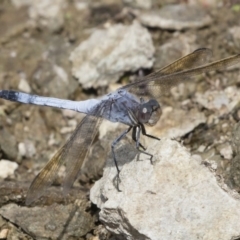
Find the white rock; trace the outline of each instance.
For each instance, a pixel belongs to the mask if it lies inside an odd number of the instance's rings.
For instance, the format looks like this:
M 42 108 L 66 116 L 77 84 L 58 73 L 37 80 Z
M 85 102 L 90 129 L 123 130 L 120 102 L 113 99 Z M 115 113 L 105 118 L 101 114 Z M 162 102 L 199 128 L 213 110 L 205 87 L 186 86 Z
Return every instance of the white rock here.
M 36 149 L 33 142 L 28 140 L 23 141 L 25 142 L 20 142 L 18 145 L 18 150 L 21 157 L 27 156 L 25 157 L 32 158 L 36 153 Z
M 236 86 L 230 86 L 223 90 L 222 91 L 210 90 L 202 94 L 197 92 L 195 96 L 195 101 L 202 105 L 203 106 L 208 109 L 215 110 L 221 115 L 229 113 L 236 105 L 240 100 L 240 93 Z
M 220 150 L 220 154 L 226 159 L 231 160 L 233 156 L 233 150 L 231 145 L 229 144 L 231 143 L 225 143 L 224 145 Z
M 26 79 L 22 78 L 21 77 L 18 87 L 18 89 L 27 93 L 30 93 L 31 92 L 31 88 Z
M 85 10 L 89 7 L 89 3 L 88 0 L 83 0 L 85 1 L 81 0 L 75 0 L 74 3 L 75 8 L 78 10 Z
M 3 178 L 4 179 L 14 174 L 14 171 L 18 168 L 18 164 L 17 163 L 6 160 L 2 160 L 4 159 L 0 160 L 0 178 Z
M 0 232 L 0 239 L 7 239 L 9 231 L 9 229 L 5 228 L 3 228 Z
M 70 59 L 72 62 L 72 74 L 77 78 L 84 88 L 88 88 L 92 87 L 96 88 L 100 86 L 106 86 L 116 81 L 127 71 L 135 71 L 141 68 L 151 68 L 153 64 L 153 60 L 154 48 L 151 37 L 148 31 L 144 28 L 136 21 L 131 26 L 125 26 L 121 24 L 114 25 L 105 30 L 95 30 L 90 37 L 79 45 L 71 54 Z
M 21 157 L 22 155 L 22 157 L 25 156 L 26 156 L 26 152 L 27 152 L 25 144 L 22 142 L 21 141 L 18 145 L 18 151 Z
M 52 31 L 56 31 L 60 29 L 63 25 L 64 21 L 64 10 L 67 4 L 65 0 L 34 0 L 30 6 L 29 9 L 29 15 L 32 20 L 41 26 L 46 27 Z
M 120 234 L 125 239 L 131 240 L 133 239 L 170 240 L 174 239 L 183 240 L 189 239 L 194 240 L 224 239 L 240 236 L 240 201 L 232 197 L 228 189 L 223 190 L 213 174 L 208 168 L 192 158 L 185 148 L 175 141 L 163 139 L 160 141 L 155 141 L 147 151 L 154 155 L 154 164 L 151 165 L 146 155 L 142 154 L 139 157 L 140 161 L 135 160 L 122 164 L 129 157 L 128 152 L 117 155 L 119 165 L 122 169 L 120 175 L 121 182 L 120 185 L 121 192 L 118 192 L 113 184 L 113 179 L 116 175 L 116 169 L 112 162 L 112 158 L 108 163 L 104 171 L 103 178 L 96 182 L 90 193 L 90 199 L 101 209 L 100 214 L 100 218 L 108 230 L 116 234 Z

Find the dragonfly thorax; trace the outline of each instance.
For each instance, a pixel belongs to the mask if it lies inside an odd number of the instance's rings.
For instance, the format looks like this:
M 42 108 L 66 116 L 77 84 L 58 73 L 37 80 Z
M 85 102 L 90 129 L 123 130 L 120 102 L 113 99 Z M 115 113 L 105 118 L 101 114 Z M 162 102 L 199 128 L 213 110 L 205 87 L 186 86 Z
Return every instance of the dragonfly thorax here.
M 138 112 L 138 119 L 140 123 L 147 124 L 151 126 L 154 126 L 158 121 L 162 113 L 159 103 L 156 100 L 152 99 L 145 103 L 143 103 L 141 104 Z

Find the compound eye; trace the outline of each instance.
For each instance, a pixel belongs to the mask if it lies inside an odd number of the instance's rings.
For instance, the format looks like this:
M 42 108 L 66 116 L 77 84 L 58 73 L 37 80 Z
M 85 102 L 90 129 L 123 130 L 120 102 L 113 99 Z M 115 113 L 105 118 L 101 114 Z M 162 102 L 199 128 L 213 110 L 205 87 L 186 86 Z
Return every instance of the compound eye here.
M 152 99 L 153 100 L 151 100 L 147 102 L 142 104 L 139 113 L 139 122 L 146 124 L 150 126 L 154 126 L 156 124 L 160 117 L 162 113 L 160 106 L 157 101 Z
M 160 118 L 160 117 L 162 113 L 160 106 L 158 107 L 153 109 L 152 112 L 150 119 L 149 117 L 148 125 L 153 126 L 157 123 Z

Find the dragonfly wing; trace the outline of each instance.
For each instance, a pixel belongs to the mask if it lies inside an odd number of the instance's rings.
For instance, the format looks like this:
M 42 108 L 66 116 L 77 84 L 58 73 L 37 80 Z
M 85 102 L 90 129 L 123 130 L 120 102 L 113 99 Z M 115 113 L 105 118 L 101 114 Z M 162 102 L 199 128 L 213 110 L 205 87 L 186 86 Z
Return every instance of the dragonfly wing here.
M 67 160 L 66 167 L 66 175 L 64 179 L 63 186 L 63 190 L 64 194 L 67 194 L 72 185 L 76 179 L 82 166 L 84 160 L 96 135 L 97 133 L 102 119 L 95 116 L 93 116 L 87 115 L 81 122 L 78 127 L 78 131 L 75 131 L 71 138 L 72 138 L 71 143 L 71 145 L 68 145 L 67 148 L 66 156 Z
M 181 82 L 183 82 L 192 77 L 194 77 L 203 73 L 218 70 L 223 70 L 230 66 L 240 62 L 240 54 L 239 54 L 212 63 L 198 67 L 190 69 L 184 70 L 176 72 L 170 74 L 164 75 L 160 72 L 156 72 L 155 74 L 148 75 L 141 80 L 137 82 L 132 83 L 125 86 L 123 88 L 136 95 L 141 96 L 150 96 L 156 98 L 158 98 L 163 95 L 167 93 L 173 87 L 177 85 Z
M 183 57 L 155 72 L 149 75 L 148 76 L 148 77 L 152 77 L 158 75 L 165 75 L 182 71 L 189 69 L 206 64 L 210 59 L 212 56 L 212 52 L 210 49 L 206 48 L 200 48 L 189 54 Z
M 72 185 L 76 178 L 89 149 L 92 142 L 98 130 L 98 127 L 101 121 L 101 119 L 96 116 L 87 115 L 83 119 L 77 126 L 69 140 L 65 143 L 51 159 L 35 178 L 32 183 L 28 191 L 26 199 L 27 206 L 37 199 L 42 196 L 47 187 L 51 185 L 56 178 L 60 167 L 67 159 L 66 177 L 63 184 L 63 187 L 66 193 Z
M 31 184 L 28 190 L 26 198 L 26 205 L 28 205 L 42 196 L 46 188 L 50 186 L 57 176 L 58 171 L 63 162 L 64 159 L 62 157 L 64 153 L 65 149 L 65 145 L 67 145 L 67 143 L 60 149 L 59 149 L 51 159 L 41 171 L 40 171 Z

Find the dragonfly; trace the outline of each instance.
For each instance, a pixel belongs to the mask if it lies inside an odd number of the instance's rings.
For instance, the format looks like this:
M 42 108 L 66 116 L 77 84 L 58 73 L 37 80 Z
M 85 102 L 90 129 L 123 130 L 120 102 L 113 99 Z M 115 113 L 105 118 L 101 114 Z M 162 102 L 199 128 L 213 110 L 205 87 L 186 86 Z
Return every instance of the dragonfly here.
M 112 142 L 111 147 L 112 156 L 116 167 L 118 179 L 120 173 L 115 152 L 115 148 L 122 138 L 132 131 L 132 138 L 136 144 L 136 148 L 142 153 L 149 155 L 151 160 L 153 157 L 140 142 L 140 134 L 159 140 L 159 138 L 146 133 L 145 125 L 154 126 L 160 118 L 162 113 L 160 104 L 162 96 L 169 92 L 173 87 L 194 77 L 203 73 L 219 70 L 221 71 L 231 66 L 240 62 L 240 54 L 235 55 L 210 63 L 209 60 L 212 55 L 212 51 L 207 48 L 200 48 L 185 56 L 177 60 L 171 64 L 161 69 L 124 86 L 111 93 L 105 95 L 98 99 L 90 99 L 82 101 L 74 101 L 41 96 L 10 90 L 0 90 L 0 98 L 21 103 L 54 107 L 64 109 L 68 109 L 86 114 L 86 115 L 78 125 L 71 136 L 67 141 L 55 154 L 34 179 L 29 188 L 26 198 L 26 204 L 28 205 L 40 198 L 48 187 L 50 187 L 56 178 L 60 168 L 65 162 L 66 166 L 66 173 L 62 185 L 64 194 L 68 193 L 79 173 L 93 141 L 98 131 L 102 119 L 106 119 L 112 122 L 119 122 L 129 126 L 124 132 Z

